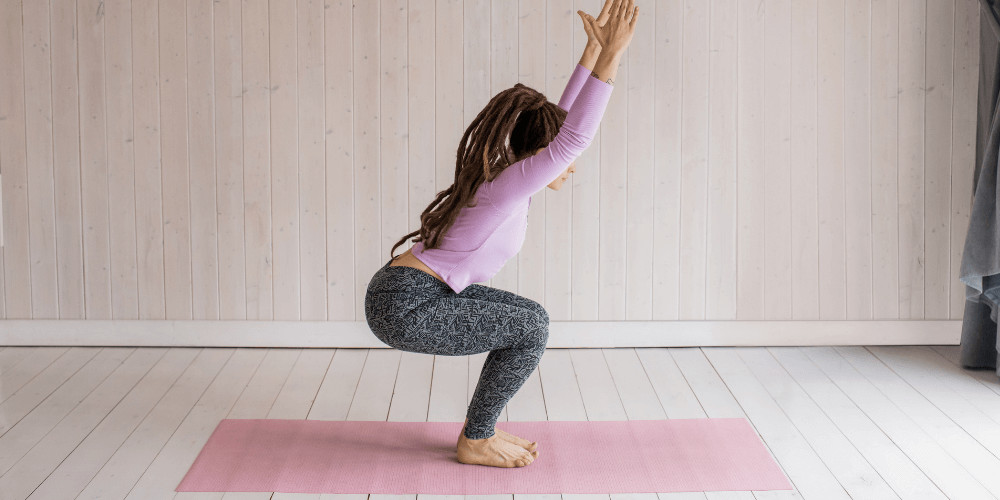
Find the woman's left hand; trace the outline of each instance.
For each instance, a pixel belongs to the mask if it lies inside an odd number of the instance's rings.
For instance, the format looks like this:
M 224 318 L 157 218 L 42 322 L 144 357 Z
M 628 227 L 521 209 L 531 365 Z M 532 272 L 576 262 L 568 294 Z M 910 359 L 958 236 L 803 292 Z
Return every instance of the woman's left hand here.
M 588 36 L 588 45 L 594 46 L 601 49 L 600 39 L 595 34 L 591 23 L 593 23 L 598 29 L 603 28 L 610 16 L 609 12 L 614 0 L 606 0 L 604 5 L 597 19 L 595 19 L 581 10 L 577 10 L 583 21 L 585 30 Z

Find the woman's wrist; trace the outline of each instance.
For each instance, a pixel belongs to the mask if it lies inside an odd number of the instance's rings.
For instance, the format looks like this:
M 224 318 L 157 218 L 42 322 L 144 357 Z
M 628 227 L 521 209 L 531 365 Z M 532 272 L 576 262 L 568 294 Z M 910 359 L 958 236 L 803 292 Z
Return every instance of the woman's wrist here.
M 596 41 L 588 41 L 584 49 L 583 54 L 580 59 L 579 64 L 587 69 L 592 71 L 601 52 L 601 46 Z
M 614 85 L 614 80 L 616 76 L 621 57 L 621 52 L 604 48 L 599 56 L 590 75 L 610 85 Z

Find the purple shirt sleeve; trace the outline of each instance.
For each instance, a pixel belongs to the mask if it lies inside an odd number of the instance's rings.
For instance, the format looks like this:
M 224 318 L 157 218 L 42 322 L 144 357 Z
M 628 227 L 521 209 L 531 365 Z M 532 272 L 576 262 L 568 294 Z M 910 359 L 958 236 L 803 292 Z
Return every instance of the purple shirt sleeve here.
M 558 105 L 561 108 L 568 111 L 570 110 L 580 90 L 588 77 L 592 71 L 578 63 L 575 68 L 565 88 Z
M 578 92 L 574 91 L 572 78 L 560 102 L 566 101 L 573 102 L 566 118 L 555 137 L 540 153 L 526 158 L 505 168 L 496 178 L 483 185 L 488 187 L 489 199 L 499 211 L 512 213 L 533 194 L 539 191 L 554 180 L 589 146 L 597 132 L 614 86 L 584 73 L 584 80 Z M 574 77 L 581 73 L 579 67 L 574 73 Z

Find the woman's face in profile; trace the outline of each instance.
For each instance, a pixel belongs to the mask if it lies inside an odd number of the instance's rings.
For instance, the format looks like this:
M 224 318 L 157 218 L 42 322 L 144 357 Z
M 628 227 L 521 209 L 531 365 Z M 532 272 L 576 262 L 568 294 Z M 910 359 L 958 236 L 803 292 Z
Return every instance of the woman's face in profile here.
M 575 162 L 569 165 L 560 175 L 560 176 L 548 184 L 547 187 L 556 191 L 560 190 L 563 183 L 568 178 L 569 174 L 575 172 Z M 541 148 L 536 151 L 536 155 L 545 149 Z

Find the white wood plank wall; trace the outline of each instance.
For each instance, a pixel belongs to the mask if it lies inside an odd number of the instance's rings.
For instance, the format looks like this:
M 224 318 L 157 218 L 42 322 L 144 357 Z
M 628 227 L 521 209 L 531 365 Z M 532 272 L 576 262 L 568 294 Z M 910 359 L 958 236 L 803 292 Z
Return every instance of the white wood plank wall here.
M 576 9 L 597 13 L 604 0 L 443 0 L 317 1 L 0 0 L 0 140 L 4 241 L 0 266 L 0 317 L 11 319 L 202 319 L 363 320 L 363 296 L 372 273 L 388 260 L 390 245 L 419 224 L 420 211 L 454 180 L 455 149 L 464 129 L 492 96 L 520 81 L 557 102 L 586 40 Z M 488 284 L 543 302 L 554 320 L 811 320 L 958 319 L 963 315 L 964 287 L 957 276 L 970 212 L 974 161 L 980 7 L 977 0 L 867 0 L 665 1 L 637 0 L 641 17 L 599 134 L 560 193 L 545 189 L 533 198 L 524 248 Z

